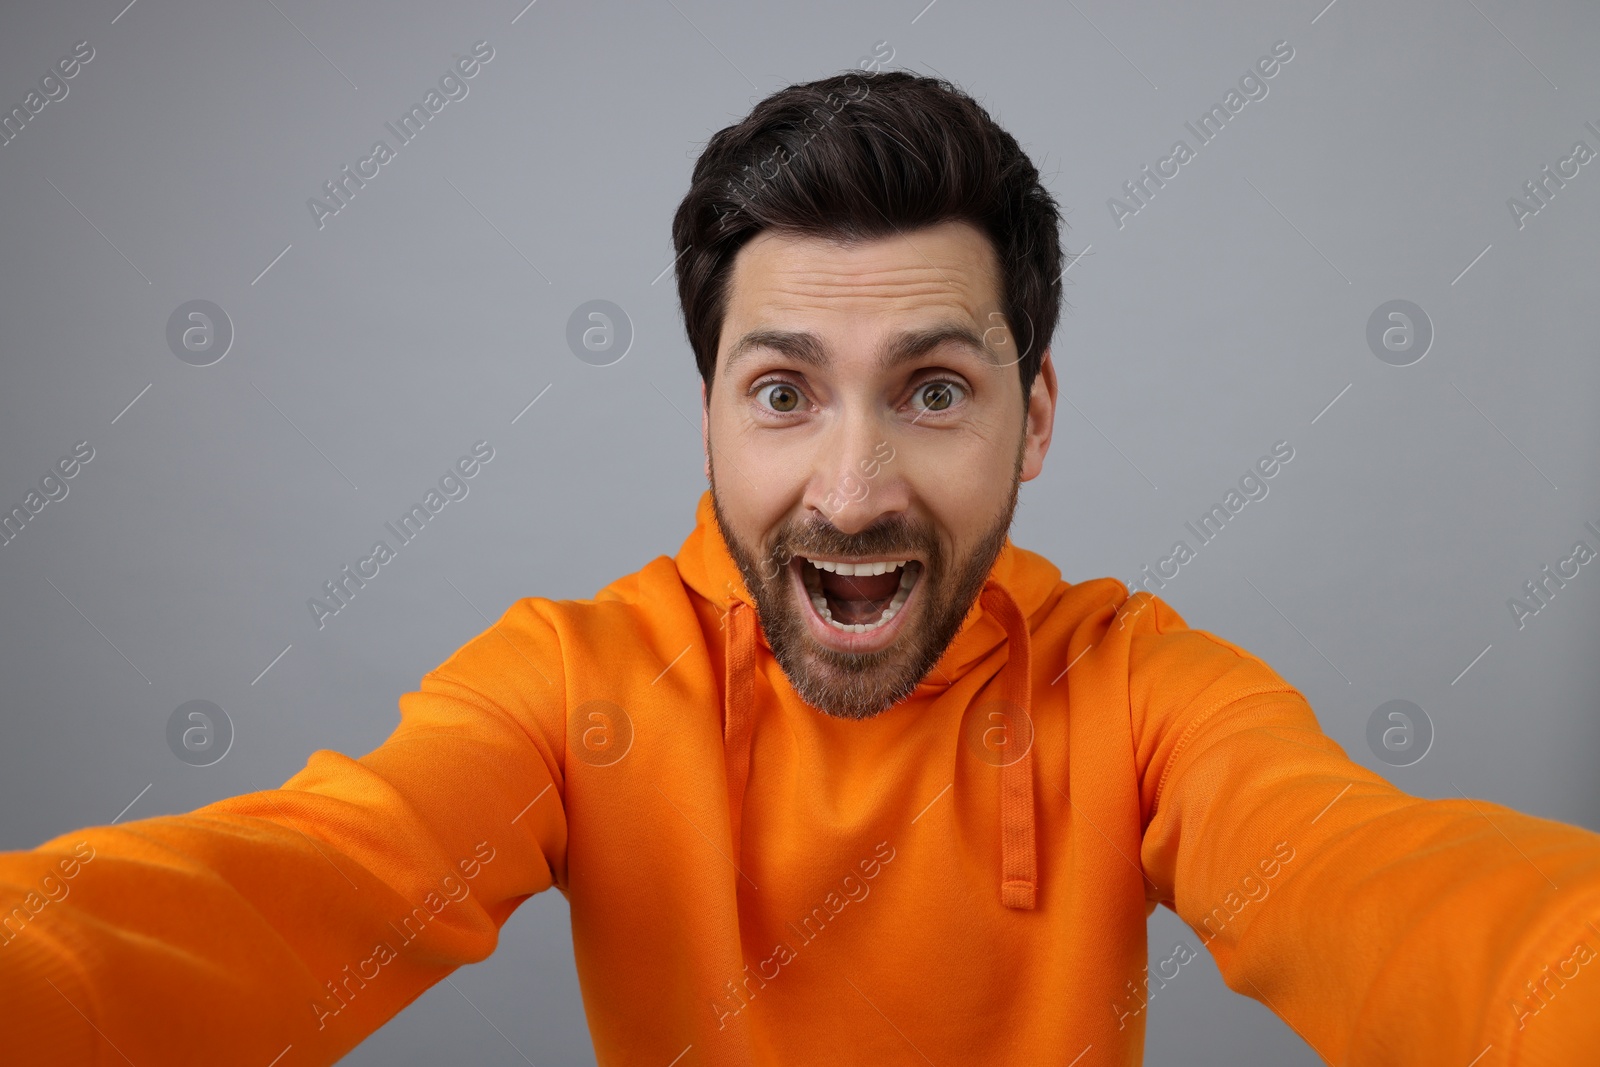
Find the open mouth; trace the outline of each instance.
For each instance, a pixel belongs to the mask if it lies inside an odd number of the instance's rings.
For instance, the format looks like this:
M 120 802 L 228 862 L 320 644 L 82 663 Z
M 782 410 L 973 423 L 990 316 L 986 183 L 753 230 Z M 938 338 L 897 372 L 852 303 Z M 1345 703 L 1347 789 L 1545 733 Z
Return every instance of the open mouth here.
M 831 561 L 797 556 L 795 560 L 803 587 L 817 619 L 830 630 L 850 634 L 860 634 L 889 629 L 905 607 L 923 572 L 923 563 L 914 559 L 866 561 Z

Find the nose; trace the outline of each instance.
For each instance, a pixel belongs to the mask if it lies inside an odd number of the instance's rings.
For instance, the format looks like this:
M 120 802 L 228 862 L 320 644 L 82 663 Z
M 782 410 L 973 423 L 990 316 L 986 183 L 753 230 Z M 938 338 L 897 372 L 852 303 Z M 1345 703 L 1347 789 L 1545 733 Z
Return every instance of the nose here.
M 885 424 L 868 413 L 841 413 L 838 421 L 819 436 L 803 503 L 808 511 L 825 519 L 844 534 L 855 534 L 874 525 L 886 516 L 907 510 L 910 490 L 894 461 L 895 449 Z

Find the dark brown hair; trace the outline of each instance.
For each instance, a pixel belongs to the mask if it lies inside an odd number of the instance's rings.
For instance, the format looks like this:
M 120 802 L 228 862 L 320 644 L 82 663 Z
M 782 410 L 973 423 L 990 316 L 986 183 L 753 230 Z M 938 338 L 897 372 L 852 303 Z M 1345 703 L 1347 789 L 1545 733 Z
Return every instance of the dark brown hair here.
M 1054 330 L 1061 302 L 1060 210 L 1027 155 L 975 100 L 943 79 L 899 71 L 858 70 L 788 87 L 760 101 L 745 119 L 714 134 L 696 162 L 691 184 L 672 221 L 679 298 L 691 347 L 709 394 L 713 379 L 733 259 L 742 246 L 762 230 L 850 241 L 871 239 L 952 220 L 970 222 L 990 239 L 1000 264 L 1002 310 L 1017 347 L 1024 405 Z

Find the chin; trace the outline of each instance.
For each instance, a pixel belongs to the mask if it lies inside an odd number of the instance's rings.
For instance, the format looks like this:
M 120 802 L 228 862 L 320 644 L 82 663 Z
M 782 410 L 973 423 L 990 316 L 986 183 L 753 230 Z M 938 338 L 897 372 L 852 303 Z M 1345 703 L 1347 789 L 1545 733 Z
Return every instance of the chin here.
M 846 624 L 834 618 L 828 597 L 819 593 L 814 563 L 798 555 L 772 582 L 765 585 L 761 599 L 773 602 L 763 617 L 769 646 L 799 697 L 816 710 L 831 717 L 857 721 L 875 717 L 909 697 L 931 669 L 939 654 L 928 655 L 928 611 L 923 601 L 931 601 L 930 582 L 923 580 L 924 565 L 913 559 L 896 568 L 885 567 L 885 573 L 899 573 L 898 585 L 872 609 L 860 614 L 866 621 Z M 903 561 L 863 561 L 862 565 Z

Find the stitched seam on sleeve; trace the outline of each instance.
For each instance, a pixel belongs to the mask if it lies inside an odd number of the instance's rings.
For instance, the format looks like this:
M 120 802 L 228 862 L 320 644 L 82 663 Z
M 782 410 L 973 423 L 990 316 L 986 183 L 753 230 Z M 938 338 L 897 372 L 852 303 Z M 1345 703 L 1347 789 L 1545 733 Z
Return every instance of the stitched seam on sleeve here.
M 1271 693 L 1292 693 L 1304 700 L 1304 696 L 1292 686 L 1259 683 L 1220 700 L 1202 715 L 1192 720 L 1175 746 L 1163 769 L 1151 807 L 1149 819 L 1153 823 L 1159 810 L 1162 797 L 1173 769 L 1194 735 L 1216 712 L 1229 705 L 1256 696 Z M 1186 628 L 1184 632 L 1193 633 L 1230 652 L 1240 659 L 1259 658 L 1244 656 L 1240 651 L 1205 631 Z M 1161 628 L 1160 613 L 1158 609 L 1152 618 L 1153 629 L 1159 634 L 1168 633 Z
M 1278 687 L 1265 683 L 1261 683 L 1221 699 L 1202 715 L 1192 720 L 1177 743 L 1163 770 L 1152 805 L 1150 819 L 1155 820 L 1169 777 L 1192 738 L 1217 712 L 1227 707 L 1253 697 L 1266 694 L 1283 693 L 1298 694 L 1297 690 Z
M 429 676 L 462 690 L 471 695 L 471 699 L 458 695 L 435 693 L 430 695 L 448 696 L 514 726 L 538 752 L 540 739 L 550 744 L 556 764 L 561 773 L 561 779 L 556 783 L 563 793 L 565 780 L 565 738 L 555 739 L 560 743 L 551 743 L 550 739 L 543 738 L 535 714 L 533 723 L 525 724 L 498 703 L 476 689 L 452 676 L 441 673 L 442 667 L 429 672 Z M 564 707 L 563 722 L 567 716 Z

